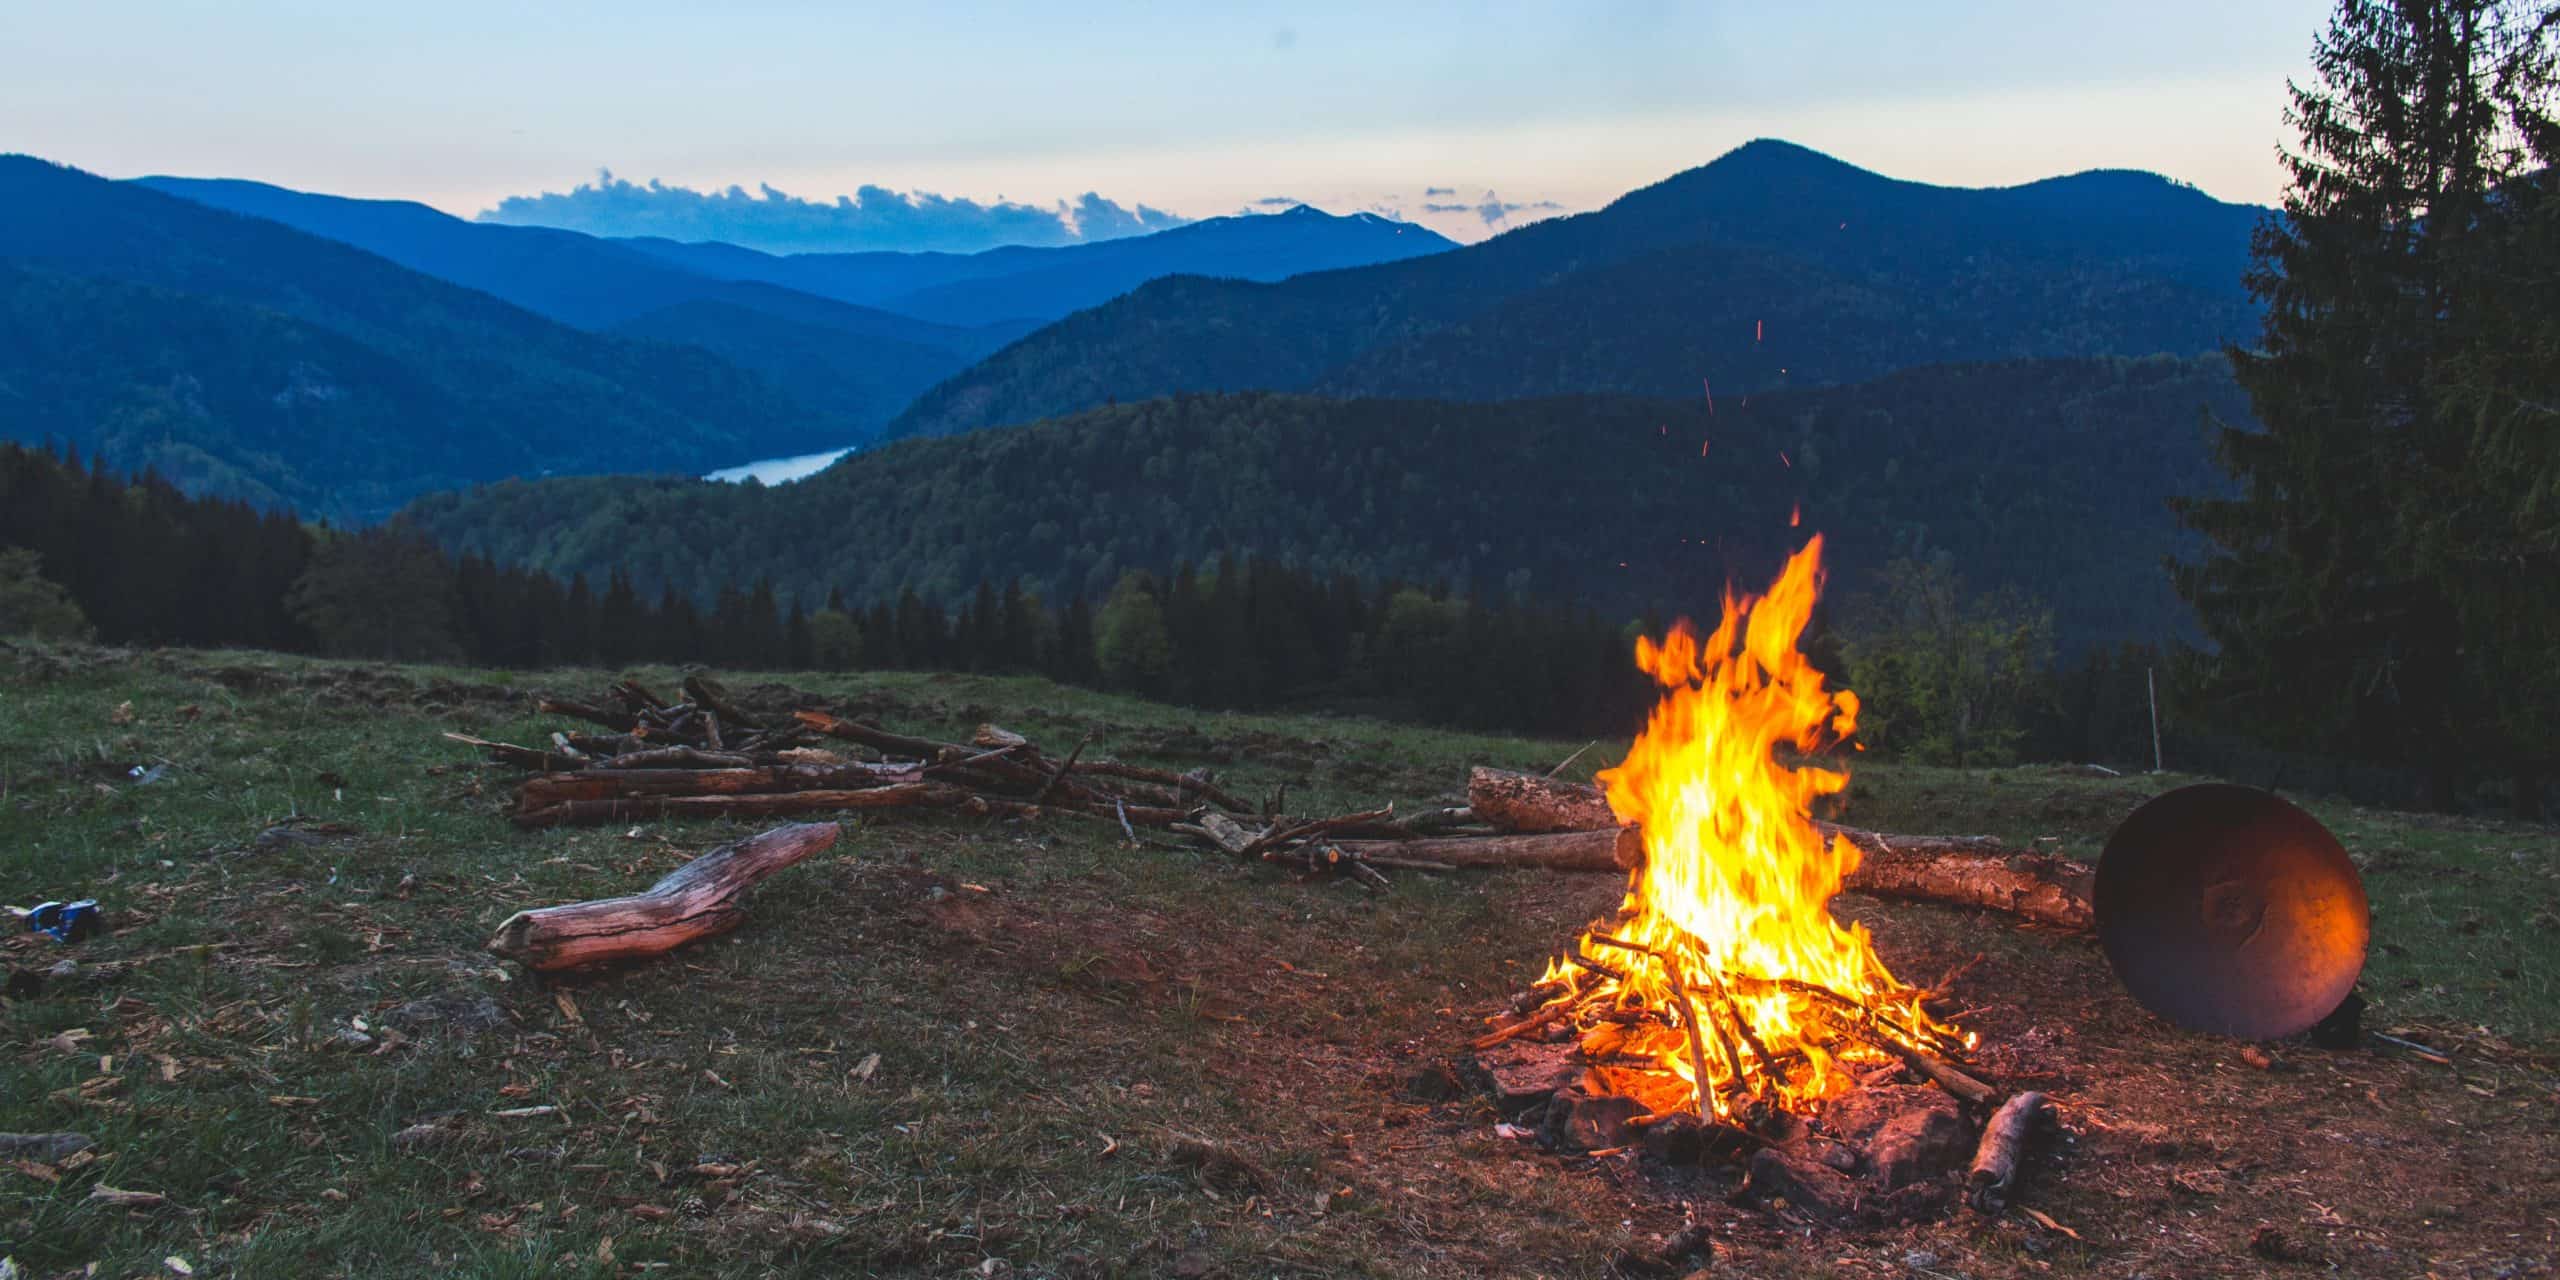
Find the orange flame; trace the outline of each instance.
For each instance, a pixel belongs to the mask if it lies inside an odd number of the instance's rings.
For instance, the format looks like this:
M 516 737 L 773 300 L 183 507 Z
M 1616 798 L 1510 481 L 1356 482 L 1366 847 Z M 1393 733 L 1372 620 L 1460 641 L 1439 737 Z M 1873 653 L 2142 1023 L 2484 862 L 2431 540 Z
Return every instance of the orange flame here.
M 1863 927 L 1836 922 L 1827 906 L 1859 859 L 1853 844 L 1828 837 L 1812 820 L 1814 802 L 1846 788 L 1848 775 L 1803 761 L 1855 732 L 1857 695 L 1832 688 L 1797 647 L 1819 591 L 1819 535 L 1791 558 L 1765 598 L 1726 596 L 1719 627 L 1701 642 L 1684 621 L 1660 642 L 1639 639 L 1636 660 L 1666 691 L 1623 763 L 1599 775 L 1618 818 L 1640 825 L 1645 855 L 1616 919 L 1596 924 L 1545 976 L 1569 986 L 1557 999 L 1593 1016 L 1582 1047 L 1594 1061 L 1640 1064 L 1614 1081 L 1656 1110 L 1731 1116 L 1754 1100 L 1796 1109 L 1838 1093 L 1850 1082 L 1841 1061 L 1888 1061 L 1876 1038 L 1919 1046 L 1952 1038 L 1920 1008 L 1921 993 L 1897 983 L 1877 956 Z

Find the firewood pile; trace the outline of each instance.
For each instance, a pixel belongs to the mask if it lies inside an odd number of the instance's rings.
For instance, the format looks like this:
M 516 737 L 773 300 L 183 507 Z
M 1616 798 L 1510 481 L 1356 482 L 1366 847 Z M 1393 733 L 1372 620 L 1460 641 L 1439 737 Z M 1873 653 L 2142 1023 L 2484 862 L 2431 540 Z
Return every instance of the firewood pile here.
M 697 674 L 684 680 L 682 701 L 668 702 L 634 680 L 620 681 L 598 702 L 543 696 L 536 709 L 609 731 L 554 731 L 547 747 L 530 747 L 449 733 L 443 736 L 485 752 L 493 761 L 534 772 L 519 785 L 512 821 L 527 829 L 673 816 L 746 817 L 913 808 L 1028 818 L 1055 812 L 1107 819 L 1128 827 L 1164 828 L 1212 813 L 1250 811 L 1204 771 L 1185 773 L 1084 756 L 1083 742 L 1058 759 L 1017 733 L 983 724 L 966 744 L 912 736 L 814 709 L 764 716 L 740 707 L 716 681 Z
M 634 680 L 621 680 L 592 701 L 545 694 L 536 709 L 577 723 L 534 747 L 445 733 L 499 763 L 531 772 L 519 785 L 511 821 L 525 829 L 686 816 L 748 818 L 909 809 L 1028 819 L 1058 814 L 1113 823 L 1133 841 L 1139 828 L 1161 831 L 1243 858 L 1388 889 L 1391 873 L 1517 868 L 1624 875 L 1642 855 L 1636 829 L 1620 825 L 1595 786 L 1480 766 L 1469 773 L 1466 804 L 1399 813 L 1392 807 L 1312 818 L 1279 814 L 1279 796 L 1257 807 L 1229 792 L 1206 770 L 1177 771 L 1087 755 L 1088 738 L 1058 756 L 1010 729 L 982 723 L 965 743 L 918 736 L 820 710 L 750 711 L 709 675 L 686 676 L 681 699 L 668 700 Z M 1905 836 L 1826 826 L 1861 849 L 1862 863 L 1843 886 L 1848 892 L 1993 909 L 2070 932 L 2090 929 L 2090 868 L 2070 860 L 2009 849 L 1984 836 Z

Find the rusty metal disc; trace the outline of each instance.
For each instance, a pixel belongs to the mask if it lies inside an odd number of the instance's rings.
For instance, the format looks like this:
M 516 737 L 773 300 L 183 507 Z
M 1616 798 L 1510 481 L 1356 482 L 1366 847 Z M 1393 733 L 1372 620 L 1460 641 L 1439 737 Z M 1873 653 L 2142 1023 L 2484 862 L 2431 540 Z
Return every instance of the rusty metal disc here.
M 2270 792 L 2231 784 L 2199 784 L 2160 795 L 2137 809 L 2111 834 L 2096 871 L 2093 906 L 2102 945 L 2117 976 L 2146 1008 L 2184 1027 L 2247 1039 L 2270 1039 L 2303 1031 L 2331 1012 L 2351 991 L 2364 963 L 2370 928 L 2368 905 L 2357 871 L 2335 836 L 2305 812 Z

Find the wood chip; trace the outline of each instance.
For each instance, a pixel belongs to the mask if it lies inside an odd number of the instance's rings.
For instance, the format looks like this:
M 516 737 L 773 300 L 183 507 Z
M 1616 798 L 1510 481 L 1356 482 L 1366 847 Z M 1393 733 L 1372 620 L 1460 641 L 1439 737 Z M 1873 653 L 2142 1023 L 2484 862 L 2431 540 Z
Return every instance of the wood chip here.
M 88 1199 L 118 1208 L 135 1209 L 156 1208 L 166 1203 L 166 1197 L 160 1193 L 116 1188 L 101 1182 L 92 1186 Z
M 2074 1240 L 2083 1239 L 2077 1231 L 2060 1223 L 2042 1211 L 2027 1207 L 2021 1207 L 2020 1211 L 2025 1215 L 2045 1228 L 2057 1232 Z

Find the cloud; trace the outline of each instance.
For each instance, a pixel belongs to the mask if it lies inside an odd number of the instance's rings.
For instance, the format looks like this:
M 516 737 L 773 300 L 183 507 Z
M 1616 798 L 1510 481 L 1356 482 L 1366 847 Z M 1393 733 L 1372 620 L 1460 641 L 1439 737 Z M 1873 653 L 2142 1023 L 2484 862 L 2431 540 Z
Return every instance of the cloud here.
M 1488 190 L 1477 200 L 1465 202 L 1427 202 L 1422 206 L 1425 212 L 1447 214 L 1475 214 L 1489 227 L 1500 225 L 1513 214 L 1523 212 L 1544 213 L 1561 211 L 1565 206 L 1553 200 L 1522 202 L 1504 201 L 1496 192 Z M 1431 188 L 1426 191 L 1447 194 L 1447 189 Z
M 1137 235 L 1181 225 L 1188 220 L 1141 204 L 1127 207 L 1093 192 L 1047 206 L 1000 200 L 990 203 L 920 191 L 901 192 L 870 184 L 830 201 L 800 198 L 763 183 L 752 193 L 738 185 L 715 191 L 618 179 L 607 170 L 570 191 L 511 196 L 478 216 L 481 221 L 551 226 L 606 236 L 653 236 L 687 241 L 718 240 L 772 252 L 931 251 L 970 252 L 1003 245 L 1059 245 Z
M 1277 196 L 1267 196 L 1252 201 L 1250 207 L 1287 209 L 1306 202 L 1293 197 Z
M 1273 31 L 1271 38 L 1271 45 L 1276 50 L 1287 50 L 1292 48 L 1298 43 L 1298 33 L 1293 27 L 1283 26 Z
M 1423 193 L 1424 197 L 1442 197 L 1453 196 L 1457 193 L 1454 188 L 1433 186 L 1425 188 Z

